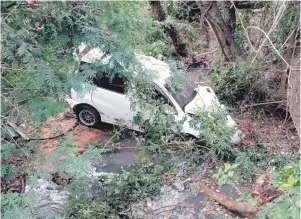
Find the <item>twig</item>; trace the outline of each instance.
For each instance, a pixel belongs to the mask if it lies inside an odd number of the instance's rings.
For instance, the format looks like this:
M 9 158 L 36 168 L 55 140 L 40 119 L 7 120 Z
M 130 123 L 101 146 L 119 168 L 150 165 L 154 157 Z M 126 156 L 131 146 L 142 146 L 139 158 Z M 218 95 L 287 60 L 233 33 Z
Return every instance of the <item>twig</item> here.
M 265 105 L 279 103 L 286 102 L 286 100 L 282 100 L 280 101 L 275 101 L 269 102 L 259 103 L 247 105 L 246 105 L 242 108 L 253 107 L 251 106 Z
M 288 126 L 287 125 L 286 132 L 286 137 L 290 145 L 291 148 L 293 144 L 292 143 L 289 137 L 289 133 L 288 132 L 290 127 Z
M 178 205 L 168 205 L 164 206 L 154 209 L 145 210 L 137 206 L 133 207 L 136 208 L 144 212 L 149 215 L 155 216 L 160 214 L 166 211 L 170 211 L 176 208 L 176 207 L 189 208 L 193 208 L 192 206 L 188 205 L 182 205 L 176 204 Z M 166 208 L 172 208 L 170 209 L 165 209 Z M 154 214 L 154 212 L 155 212 L 158 211 L 158 212 Z M 158 210 L 161 210 L 163 211 L 161 211 Z M 164 210 L 162 210 L 162 209 L 164 209 Z
M 24 153 L 24 155 L 31 159 L 33 159 L 31 156 L 26 153 L 22 147 L 18 144 L 16 140 L 12 138 L 12 139 L 15 143 L 18 148 Z M 1 128 L 8 134 L 9 134 L 2 126 Z
M 287 42 L 294 33 L 295 32 L 295 28 L 287 38 L 284 43 L 280 46 L 278 50 L 282 50 L 281 49 Z M 295 47 L 295 46 L 294 45 L 294 47 Z
M 126 125 L 125 127 L 121 129 L 121 130 L 116 132 L 107 142 L 104 146 L 103 148 L 107 148 L 106 147 L 116 135 L 120 133 L 127 128 Z
M 23 139 L 28 140 L 29 139 L 26 135 L 26 134 L 21 131 L 14 123 L 8 120 L 7 121 L 6 120 L 7 124 L 13 128 L 14 128 L 14 129 Z
M 24 193 L 25 191 L 25 182 L 24 177 L 22 177 L 21 182 L 21 193 Z
M 254 61 L 257 57 L 258 52 L 261 50 L 266 41 L 267 40 L 269 39 L 269 35 L 272 33 L 279 22 L 281 18 L 286 7 L 286 1 L 283 1 L 283 2 L 279 9 L 275 19 L 270 29 L 266 35 L 264 32 L 265 36 L 265 37 L 259 47 L 256 51 L 256 53 L 250 65 L 252 65 Z M 248 28 L 249 27 L 245 28 L 248 29 Z
M 19 6 L 22 2 L 21 0 L 18 5 L 16 5 L 8 15 L 2 20 L 4 22 L 10 15 L 11 17 L 11 15 Z
M 280 58 L 286 63 L 287 67 L 288 67 L 293 70 L 297 70 L 298 69 L 293 69 L 289 64 L 283 57 L 280 53 L 278 49 L 275 47 L 273 43 L 269 37 L 269 35 L 274 29 L 277 25 L 283 13 L 286 6 L 286 2 L 284 1 L 283 5 L 281 5 L 275 20 L 271 28 L 268 33 L 264 33 L 266 32 L 260 28 L 255 26 L 251 26 L 245 27 L 239 15 L 237 8 L 236 8 L 234 3 L 233 0 L 231 0 L 232 4 L 236 11 L 238 15 L 238 17 L 242 25 L 242 29 L 243 28 L 247 39 L 252 49 L 256 54 L 256 55 L 253 59 L 251 64 L 252 64 L 256 57 L 258 53 L 263 46 L 267 39 L 269 41 L 272 47 Z M 253 28 L 261 31 L 265 36 L 264 40 L 261 44 L 258 49 L 254 49 L 253 45 L 250 40 L 247 30 L 251 28 Z
M 267 34 L 260 28 L 256 26 L 248 26 L 247 29 L 249 29 L 253 28 L 259 30 L 264 34 L 266 38 L 270 43 L 272 47 L 280 58 L 282 59 L 291 70 L 296 70 L 296 71 L 300 69 L 293 69 L 290 65 L 284 58 L 277 49 L 274 45 L 273 43 Z M 260 51 L 258 50 L 253 51 L 256 53 Z
M 164 208 L 169 207 L 174 207 L 170 209 L 161 210 L 163 211 L 158 212 L 152 216 L 155 216 L 167 211 L 170 211 L 176 208 L 176 207 L 189 208 L 194 208 L 192 206 L 186 205 L 172 205 L 168 206 L 164 206 Z M 160 209 L 161 208 L 157 209 L 156 210 L 156 211 Z M 163 208 L 162 206 L 161 209 Z
M 219 50 L 217 49 L 215 49 L 209 52 L 207 52 L 200 54 L 195 55 L 194 57 L 197 57 L 209 54 L 213 53 Z
M 38 72 L 42 72 L 55 71 L 53 70 L 41 70 L 27 69 L 21 69 L 13 68 L 2 66 L 1 67 L 1 68 L 5 68 L 10 70 L 19 71 L 25 71 Z

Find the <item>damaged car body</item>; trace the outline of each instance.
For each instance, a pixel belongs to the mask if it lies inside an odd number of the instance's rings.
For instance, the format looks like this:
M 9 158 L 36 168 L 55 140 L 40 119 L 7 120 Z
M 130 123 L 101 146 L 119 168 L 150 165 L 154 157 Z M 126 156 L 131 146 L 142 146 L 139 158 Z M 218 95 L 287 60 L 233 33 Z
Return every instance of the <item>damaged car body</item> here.
M 118 125 L 120 120 L 130 129 L 140 132 L 144 132 L 140 125 L 135 122 L 135 117 L 138 111 L 133 107 L 126 88 L 127 84 L 126 78 L 116 74 L 113 79 L 108 78 L 104 73 L 101 77 L 97 77 L 93 78 L 92 82 L 95 87 L 92 92 L 87 92 L 82 95 L 77 94 L 73 88 L 71 91 L 71 95 L 66 99 L 72 108 L 76 113 L 80 122 L 87 126 L 95 126 L 98 122 L 103 122 L 115 125 Z M 210 113 L 217 109 L 221 109 L 225 107 L 220 104 L 212 88 L 208 86 L 194 86 L 187 84 L 177 92 L 172 92 L 168 84 L 168 80 L 172 73 L 168 64 L 153 57 L 140 54 L 135 54 L 137 60 L 144 69 L 151 71 L 155 73 L 155 77 L 151 79 L 151 83 L 156 92 L 156 99 L 159 99 L 162 104 L 168 104 L 173 109 L 169 112 L 173 115 L 175 122 L 182 122 L 181 128 L 180 132 L 198 138 L 200 137 L 200 130 L 192 127 L 189 123 L 197 113 L 198 109 L 203 109 Z M 87 49 L 87 45 L 83 44 L 78 49 L 78 54 L 75 54 L 77 61 L 81 64 L 77 70 L 79 73 L 81 65 L 97 62 L 104 63 L 108 63 L 111 57 L 103 53 L 100 48 L 93 48 L 81 55 L 77 55 Z M 232 143 L 237 144 L 241 142 L 241 133 L 233 119 L 228 114 L 226 117 L 228 127 L 236 129 L 231 141 Z M 144 121 L 148 119 L 148 116 L 139 110 Z

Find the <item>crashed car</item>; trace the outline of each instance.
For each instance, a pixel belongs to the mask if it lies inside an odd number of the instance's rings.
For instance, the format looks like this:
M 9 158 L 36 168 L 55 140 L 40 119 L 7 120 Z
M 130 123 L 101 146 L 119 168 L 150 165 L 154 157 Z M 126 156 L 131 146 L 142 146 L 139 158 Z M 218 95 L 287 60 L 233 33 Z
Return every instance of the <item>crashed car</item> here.
M 129 96 L 126 89 L 125 79 L 117 75 L 111 80 L 104 75 L 100 78 L 94 78 L 92 83 L 96 86 L 94 90 L 83 95 L 78 95 L 72 88 L 70 97 L 66 100 L 77 115 L 80 122 L 85 125 L 90 127 L 95 126 L 98 122 L 103 122 L 115 125 L 120 125 L 118 121 L 122 120 L 124 125 L 128 128 L 140 132 L 144 132 L 140 125 L 135 123 L 135 117 L 138 111 L 133 109 Z M 217 107 L 223 108 L 211 87 L 199 85 L 195 87 L 190 84 L 185 85 L 182 91 L 178 91 L 179 93 L 183 92 L 185 95 L 175 95 L 170 89 L 168 85 L 168 79 L 171 75 L 171 71 L 168 64 L 153 57 L 140 54 L 136 54 L 136 58 L 143 68 L 154 72 L 155 76 L 152 80 L 152 84 L 157 94 L 155 98 L 160 99 L 160 103 L 165 103 L 170 105 L 172 109 L 170 112 L 174 117 L 175 121 L 185 121 L 182 125 L 181 132 L 197 138 L 200 137 L 200 131 L 192 128 L 189 122 L 196 113 L 199 108 L 205 109 L 210 112 Z M 96 62 L 107 63 L 111 57 L 104 54 L 100 48 L 93 48 L 87 51 L 87 46 L 83 43 L 74 55 L 79 63 L 84 64 Z M 227 114 L 227 126 L 236 128 L 236 132 L 232 138 L 232 143 L 237 144 L 241 142 L 241 134 L 234 120 Z M 80 53 L 84 51 L 84 55 Z

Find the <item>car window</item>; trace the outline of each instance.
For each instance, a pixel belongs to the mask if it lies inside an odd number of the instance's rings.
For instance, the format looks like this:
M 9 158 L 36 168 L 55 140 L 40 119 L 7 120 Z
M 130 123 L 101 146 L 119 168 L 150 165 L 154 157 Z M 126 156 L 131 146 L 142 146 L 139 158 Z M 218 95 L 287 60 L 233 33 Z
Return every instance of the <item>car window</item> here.
M 117 75 L 111 80 L 105 75 L 101 76 L 103 77 L 94 77 L 92 81 L 94 85 L 101 88 L 108 89 L 108 90 L 123 94 L 125 93 L 126 81 L 125 79 Z
M 168 105 L 172 113 L 173 112 L 175 114 L 177 114 L 177 112 L 174 106 L 168 98 L 159 91 L 160 90 L 155 89 L 155 95 L 153 97 L 155 100 L 162 104 L 164 104 Z
M 108 76 L 104 73 L 102 74 L 96 74 L 99 76 L 94 76 L 96 77 L 92 78 L 92 83 L 97 86 L 97 87 L 102 88 L 119 93 L 124 94 L 125 92 L 126 83 L 126 79 L 122 77 L 117 74 L 115 76 L 111 81 Z M 83 68 L 84 65 L 89 65 L 89 63 L 81 62 L 80 62 L 79 68 L 79 72 L 83 72 L 84 71 Z
M 155 95 L 153 95 L 153 99 L 154 99 L 162 104 L 170 104 L 168 99 L 162 94 L 157 90 L 155 90 Z

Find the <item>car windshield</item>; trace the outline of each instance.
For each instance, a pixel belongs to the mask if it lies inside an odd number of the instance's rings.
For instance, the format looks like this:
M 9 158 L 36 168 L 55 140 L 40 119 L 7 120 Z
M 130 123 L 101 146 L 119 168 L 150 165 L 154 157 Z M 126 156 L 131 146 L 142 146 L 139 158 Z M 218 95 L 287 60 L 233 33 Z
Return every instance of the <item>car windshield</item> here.
M 187 81 L 187 82 L 184 83 L 182 88 L 175 90 L 175 91 L 172 89 L 166 84 L 165 86 L 166 88 L 177 102 L 182 109 L 183 111 L 185 107 L 188 103 L 189 103 L 195 98 L 196 94 L 195 88 L 192 83 Z

